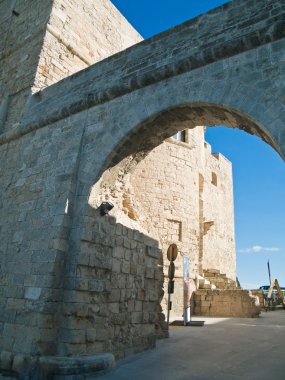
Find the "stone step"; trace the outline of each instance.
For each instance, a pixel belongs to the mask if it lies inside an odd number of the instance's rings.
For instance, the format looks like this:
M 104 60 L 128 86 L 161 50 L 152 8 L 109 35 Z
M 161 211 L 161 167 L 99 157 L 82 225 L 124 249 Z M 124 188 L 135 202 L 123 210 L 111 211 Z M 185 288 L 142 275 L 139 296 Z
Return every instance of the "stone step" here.
M 217 269 L 207 269 L 202 272 L 207 273 L 219 274 L 221 272 Z
M 226 289 L 222 290 L 219 289 L 215 290 L 201 289 L 194 292 L 191 306 L 193 315 L 209 316 L 216 317 L 242 317 L 249 318 L 258 317 L 260 313 L 260 308 L 258 300 L 250 294 L 250 291 L 238 289 L 230 290 Z

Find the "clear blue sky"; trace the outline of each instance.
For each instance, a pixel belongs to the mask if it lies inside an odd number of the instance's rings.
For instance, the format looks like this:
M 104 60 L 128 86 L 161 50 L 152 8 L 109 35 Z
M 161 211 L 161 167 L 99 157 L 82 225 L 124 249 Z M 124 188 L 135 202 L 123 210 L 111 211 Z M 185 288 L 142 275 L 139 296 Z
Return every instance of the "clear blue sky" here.
M 220 127 L 218 128 L 208 128 L 206 139 L 212 146 L 213 153 L 219 151 L 232 161 L 234 178 L 235 216 L 237 263 L 237 275 L 243 287 L 255 288 L 268 283 L 267 260 L 270 261 L 271 275 L 278 278 L 280 285 L 285 286 L 285 164 L 275 151 L 258 138 L 247 134 L 241 131 Z M 220 0 L 139 0 L 135 1 L 117 0 L 111 0 L 145 39 L 227 2 Z

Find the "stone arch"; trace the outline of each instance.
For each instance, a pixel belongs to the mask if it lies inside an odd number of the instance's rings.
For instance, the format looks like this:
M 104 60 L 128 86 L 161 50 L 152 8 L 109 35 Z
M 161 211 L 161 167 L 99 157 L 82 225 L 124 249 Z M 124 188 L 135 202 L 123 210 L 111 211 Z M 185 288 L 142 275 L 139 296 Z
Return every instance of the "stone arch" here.
M 177 132 L 187 128 L 194 128 L 198 125 L 203 125 L 209 127 L 224 125 L 230 128 L 237 128 L 251 134 L 259 137 L 268 144 L 280 154 L 281 153 L 275 141 L 261 124 L 255 121 L 247 115 L 227 106 L 208 103 L 194 103 L 192 104 L 175 106 L 159 112 L 137 126 L 128 134 L 123 138 L 109 155 L 102 166 L 102 172 L 115 166 L 122 161 L 131 168 L 130 160 L 125 162 L 126 158 L 131 156 L 135 164 L 145 157 L 150 151 Z
M 152 149 L 166 138 L 179 130 L 177 122 L 183 122 L 191 127 L 198 125 L 205 125 L 209 126 L 224 125 L 233 128 L 238 128 L 261 138 L 272 147 L 284 158 L 285 152 L 283 127 L 285 123 L 284 103 L 282 103 L 282 90 L 278 84 L 278 78 L 272 80 L 263 73 L 261 67 L 252 75 L 251 69 L 256 57 L 254 53 L 247 53 L 247 61 L 243 62 L 242 57 L 232 57 L 214 63 L 208 66 L 191 71 L 148 86 L 115 99 L 109 102 L 90 109 L 88 122 L 95 130 L 98 118 L 101 130 L 97 133 L 90 130 L 91 135 L 98 139 L 98 143 L 104 149 L 101 157 L 96 156 L 96 163 L 93 167 L 97 172 L 91 175 L 92 181 L 89 185 L 96 182 L 95 178 L 110 165 L 115 165 L 120 161 L 120 157 L 126 156 L 136 150 L 137 140 L 142 139 L 140 150 L 147 151 Z M 109 107 L 115 111 L 108 112 Z M 258 48 L 266 50 L 266 46 Z M 276 71 L 280 70 L 277 63 Z
M 159 246 L 164 252 L 166 248 L 160 240 L 154 228 L 147 231 L 146 225 L 150 226 L 152 224 L 136 217 L 136 214 L 144 214 L 140 204 L 129 193 L 129 178 L 136 167 L 151 151 L 165 140 L 179 131 L 190 128 L 194 128 L 198 125 L 216 126 L 224 124 L 231 128 L 239 128 L 253 134 L 257 135 L 273 147 L 274 143 L 262 127 L 247 116 L 236 110 L 220 105 L 205 103 L 195 103 L 188 105 L 182 105 L 165 110 L 158 113 L 134 128 L 117 146 L 114 150 L 106 159 L 103 165 L 100 175 L 100 179 L 92 189 L 88 201 L 90 207 L 95 209 L 98 208 L 103 201 L 110 200 L 114 203 L 117 210 L 114 214 L 117 223 L 121 223 L 129 228 L 136 229 L 150 233 L 152 237 L 159 242 Z M 199 274 L 202 274 L 202 257 L 201 248 L 199 245 Z M 120 211 L 123 211 L 123 217 L 118 215 Z M 152 132 L 151 138 L 149 138 L 150 129 Z M 125 205 L 127 200 L 130 205 Z M 155 125 L 155 132 L 152 130 Z
M 108 302 L 118 299 L 119 295 L 111 292 L 113 272 L 117 270 L 113 255 L 117 235 L 124 231 L 125 235 L 135 233 L 136 227 L 131 218 L 125 219 L 127 226 L 119 222 L 115 213 L 107 218 L 101 220 L 98 208 L 106 193 L 99 188 L 108 189 L 107 196 L 117 182 L 121 181 L 153 148 L 178 131 L 198 125 L 226 125 L 232 128 L 239 128 L 260 137 L 269 144 L 283 157 L 285 152 L 281 125 L 285 124 L 284 107 L 277 81 L 265 81 L 261 67 L 252 77 L 252 66 L 245 64 L 241 58 L 231 57 L 204 67 L 157 82 L 88 109 L 85 121 L 85 129 L 83 137 L 77 176 L 77 191 L 73 202 L 72 231 L 70 238 L 70 252 L 67 263 L 66 277 L 70 277 L 73 289 L 82 289 L 86 294 L 86 304 L 96 303 L 94 297 L 89 292 L 85 273 L 74 278 L 74 273 L 68 273 L 69 268 L 75 268 L 90 260 L 87 245 L 94 245 L 99 254 L 93 264 L 98 270 L 99 281 L 91 284 L 92 291 L 99 294 L 97 303 L 103 305 L 103 311 L 95 308 L 97 315 L 104 314 L 102 324 L 111 324 L 108 314 Z M 154 262 L 160 262 L 159 242 L 140 231 L 135 238 L 139 249 Z M 158 293 L 146 296 L 156 298 L 155 313 L 152 309 L 152 325 L 160 323 L 158 296 L 162 281 L 161 273 L 158 269 L 156 286 Z M 133 328 L 131 321 L 128 329 L 122 332 L 123 346 L 128 347 L 131 343 L 127 341 L 132 335 Z M 153 333 L 143 332 L 141 348 L 151 345 L 154 338 Z M 256 54 L 247 52 L 247 61 L 255 62 Z M 119 343 L 113 342 L 113 346 L 100 346 L 102 350 L 111 350 Z M 69 351 L 65 348 L 59 352 L 68 356 Z M 145 273 L 150 277 L 154 275 L 148 268 Z M 135 326 L 143 316 L 136 316 Z M 114 233 L 114 226 L 119 224 L 118 231 Z M 127 319 L 129 315 L 125 309 L 123 314 Z M 114 323 L 121 324 L 120 320 L 115 319 Z M 106 252 L 102 251 L 102 246 L 106 246 Z M 68 303 L 71 299 L 65 299 L 63 303 Z M 129 214 L 134 214 L 133 210 L 129 210 Z
M 190 104 L 182 104 L 161 110 L 147 119 L 132 128 L 118 143 L 103 161 L 97 177 L 101 178 L 100 183 L 109 183 L 110 187 L 120 178 L 132 172 L 137 164 L 147 156 L 149 152 L 165 140 L 181 130 L 194 128 L 198 125 L 203 125 L 209 127 L 224 125 L 230 128 L 237 128 L 251 134 L 259 137 L 282 155 L 279 147 L 267 130 L 258 122 L 254 120 L 249 116 L 231 107 L 224 105 L 209 103 L 198 102 Z M 92 182 L 97 184 L 97 181 Z
M 93 349 L 98 346 L 102 350 L 114 350 L 112 346 L 119 350 L 120 344 L 128 349 L 134 345 L 130 338 L 134 339 L 144 315 L 142 310 L 138 311 L 130 310 L 135 313 L 133 319 L 128 321 L 128 327 L 122 328 L 123 321 L 132 313 L 127 311 L 133 296 L 138 304 L 148 298 L 145 304 L 150 305 L 148 325 L 157 325 L 157 334 L 161 335 L 164 328 L 160 305 L 163 274 L 159 267 L 155 272 L 152 267 L 161 264 L 162 257 L 160 251 L 161 247 L 158 240 L 154 234 L 150 236 L 134 221 L 135 217 L 118 215 L 116 212 L 105 218 L 100 217 L 99 207 L 101 202 L 108 199 L 120 198 L 120 194 L 112 197 L 112 191 L 116 191 L 116 187 L 119 182 L 119 193 L 125 194 L 124 179 L 147 154 L 164 140 L 180 130 L 187 128 L 194 128 L 197 124 L 210 126 L 221 125 L 226 125 L 232 128 L 240 128 L 257 135 L 277 149 L 277 145 L 260 123 L 256 122 L 249 116 L 228 106 L 202 102 L 188 104 L 184 103 L 163 109 L 134 126 L 113 146 L 111 140 L 107 147 L 110 153 L 104 156 L 99 168 L 93 160 L 95 151 L 88 144 L 93 142 L 93 147 L 100 148 L 92 138 L 92 128 L 96 128 L 97 124 L 91 124 L 87 128 L 78 177 L 85 186 L 81 186 L 81 192 L 86 191 L 87 198 L 78 192 L 77 203 L 74 207 L 77 214 L 73 228 L 74 234 L 72 238 L 73 242 L 71 259 L 77 270 L 77 278 L 75 284 L 75 289 L 86 292 L 87 319 L 90 313 L 103 322 L 97 326 L 101 334 L 104 325 L 114 326 L 120 326 L 122 342 L 112 341 L 111 347 L 95 339 L 90 345 Z M 123 261 L 125 257 L 124 249 L 128 250 L 132 240 L 139 260 L 139 255 L 144 255 L 147 259 L 141 263 L 140 270 L 144 270 L 144 274 L 137 276 L 131 274 L 131 266 Z M 133 278 L 133 284 L 129 283 L 130 288 L 129 297 L 121 301 L 122 294 L 115 290 L 120 287 L 119 283 L 124 276 L 119 276 L 119 270 Z M 139 347 L 144 348 L 152 345 L 155 338 L 154 334 L 145 330 L 140 337 L 143 342 Z M 90 168 L 93 168 L 93 163 L 98 171 L 96 175 L 97 179 L 90 187 Z M 64 356 L 70 352 L 65 348 L 60 350 Z M 118 209 L 123 207 L 124 198 L 122 196 Z M 97 116 L 101 117 L 104 110 L 100 109 Z M 86 269 L 90 264 L 92 259 L 91 269 Z M 91 163 L 87 158 L 87 154 L 91 159 Z M 138 261 L 134 264 L 139 267 Z M 122 234 L 124 239 L 119 239 Z M 119 314 L 123 316 L 121 321 Z M 147 287 L 146 283 L 152 284 Z M 156 289 L 151 291 L 152 286 Z
M 15 224 L 15 240 L 31 240 L 35 232 L 31 226 L 26 230 L 17 214 L 17 206 L 10 210 L 10 200 L 15 206 L 15 200 L 25 208 L 31 193 L 28 180 L 23 188 L 26 194 L 18 187 L 24 176 L 28 178 L 37 159 L 45 181 L 31 189 L 36 193 L 41 192 L 46 196 L 37 203 L 37 214 L 42 225 L 37 232 L 49 250 L 52 237 L 56 258 L 51 258 L 50 265 L 43 265 L 40 256 L 35 268 L 45 273 L 49 270 L 61 283 L 45 284 L 47 292 L 40 301 L 41 309 L 33 304 L 32 317 L 39 311 L 43 316 L 43 324 L 36 327 L 21 325 L 22 336 L 31 336 L 32 340 L 20 349 L 34 353 L 34 343 L 42 347 L 41 353 L 68 356 L 110 351 L 118 355 L 123 350 L 150 347 L 154 340 L 153 326 L 159 322 L 159 311 L 156 307 L 159 294 L 147 293 L 148 303 L 145 310 L 135 310 L 136 314 L 130 321 L 129 305 L 124 295 L 112 290 L 112 282 L 118 283 L 127 279 L 116 277 L 118 261 L 109 260 L 121 234 L 127 238 L 122 242 L 129 247 L 128 234 L 133 234 L 138 255 L 142 250 L 149 263 L 158 262 L 160 257 L 159 247 L 156 240 L 121 224 L 114 235 L 114 226 L 119 224 L 114 216 L 100 218 L 96 203 L 89 205 L 90 189 L 103 177 L 112 182 L 132 169 L 153 147 L 192 120 L 194 124 L 223 124 L 244 129 L 261 137 L 284 157 L 285 153 L 284 48 L 284 7 L 279 0 L 268 1 L 267 7 L 256 7 L 256 1 L 241 1 L 230 3 L 107 59 L 56 84 L 33 96 L 24 106 L 21 119 L 9 129 L 6 122 L 1 136 L 3 167 L 10 168 L 16 157 L 20 157 L 12 173 L 4 177 L 3 199 L 9 200 L 5 204 L 1 234 L 4 239 L 4 247 L 11 237 L 10 225 Z M 145 295 L 140 281 L 156 281 L 158 289 L 161 281 L 159 270 L 155 274 L 150 263 L 146 268 L 139 261 L 132 270 L 144 270 L 141 278 L 128 283 L 128 289 L 137 289 L 134 295 L 131 290 L 128 297 L 136 296 L 139 302 Z M 5 310 L 4 322 L 9 325 L 10 317 L 20 329 L 21 319 L 15 321 L 16 312 L 12 301 L 12 310 Z M 2 118 L 4 123 L 7 110 L 15 117 L 14 103 L 3 102 Z M 60 316 L 54 327 L 44 315 L 47 310 Z M 10 251 L 15 261 L 24 254 L 9 249 L 5 257 L 10 263 Z M 248 5 L 245 20 L 240 16 L 240 9 L 244 4 Z M 50 224 L 50 216 L 56 215 L 55 224 L 50 230 L 44 227 Z M 149 313 L 148 326 L 141 327 L 145 313 Z M 10 326 L 4 333 L 6 339 L 13 336 Z M 127 221 L 135 219 L 135 210 L 130 210 Z M 58 299 L 58 305 L 49 305 L 49 297 Z M 12 347 L 10 338 L 8 349 L 17 352 L 18 347 Z M 39 155 L 45 145 L 47 149 L 45 157 Z M 126 253 L 116 251 L 115 260 Z M 65 213 L 66 199 L 70 200 L 70 206 Z M 122 316 L 116 301 L 122 302 Z M 30 260 L 28 247 L 24 247 L 24 252 Z M 126 208 L 130 208 L 129 199 L 124 199 Z M 52 167 L 61 162 L 59 172 Z M 8 362 L 11 368 L 11 356 L 5 354 Z M 128 272 L 128 263 L 124 263 L 124 273 Z M 28 167 L 22 166 L 22 161 L 29 162 Z M 33 220 L 33 210 L 27 214 Z M 54 271 L 57 261 L 60 269 Z M 56 200 L 60 188 L 61 198 Z M 130 308 L 136 308 L 131 301 Z M 30 271 L 34 269 L 31 261 Z M 29 307 L 25 305 L 24 314 Z M 23 358 L 16 361 L 24 363 Z

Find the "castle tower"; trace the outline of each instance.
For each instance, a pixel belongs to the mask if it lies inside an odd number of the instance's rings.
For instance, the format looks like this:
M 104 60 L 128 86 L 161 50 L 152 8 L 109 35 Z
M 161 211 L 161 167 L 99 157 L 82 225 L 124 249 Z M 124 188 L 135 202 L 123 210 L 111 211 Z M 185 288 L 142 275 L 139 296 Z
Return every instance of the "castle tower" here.
M 20 1 L 3 0 L 0 5 L 0 20 L 1 30 L 0 53 L 0 133 L 17 127 L 25 108 L 25 104 L 29 101 L 30 95 L 67 77 L 142 40 L 142 38 L 113 5 L 109 0 L 81 0 L 76 2 L 69 0 L 30 0 Z
M 142 40 L 140 36 L 109 0 L 2 0 L 0 7 L 0 135 L 13 133 L 21 137 L 21 120 L 29 103 L 35 101 L 35 93 L 41 98 L 41 90 Z M 27 367 L 32 368 L 33 358 L 43 355 L 58 355 L 57 340 L 58 323 L 55 314 L 60 313 L 59 308 L 51 310 L 50 306 L 60 300 L 59 289 L 62 285 L 53 280 L 57 264 L 47 273 L 47 265 L 40 271 L 36 258 L 45 247 L 41 239 L 35 217 L 36 201 L 35 197 L 29 198 L 33 204 L 30 209 L 32 217 L 20 217 L 21 204 L 16 201 L 16 191 L 23 199 L 27 193 L 21 186 L 39 177 L 30 173 L 12 190 L 17 216 L 5 225 L 10 235 L 6 234 L 0 248 L 0 370 L 22 373 Z M 28 144 L 8 144 L 14 161 L 24 167 L 23 151 L 24 145 L 33 151 L 36 147 L 27 137 Z M 21 237 L 29 225 L 33 225 L 35 237 Z M 2 159 L 0 170 L 2 175 L 8 180 L 8 170 Z M 1 207 L 2 218 L 8 217 L 8 212 Z M 12 225 L 22 231 L 16 235 L 12 229 Z M 8 188 L 3 179 L 1 191 Z M 52 291 L 43 292 L 43 286 Z M 50 254 L 53 249 L 50 242 Z
M 140 211 L 135 214 L 138 220 L 142 220 L 147 231 L 156 230 L 162 249 L 165 283 L 164 287 L 165 293 L 162 303 L 163 311 L 167 314 L 167 287 L 169 262 L 166 256 L 167 249 L 170 244 L 176 244 L 178 248 L 178 256 L 175 262 L 175 288 L 172 301 L 172 315 L 179 317 L 183 314 L 183 258 L 187 256 L 190 260 L 190 294 L 196 289 L 198 276 L 203 276 L 203 272 L 210 269 L 218 270 L 234 281 L 236 280 L 236 264 L 234 230 L 234 221 L 232 167 L 231 162 L 221 154 L 212 153 L 211 147 L 204 139 L 204 127 L 198 127 L 194 129 L 184 130 L 157 147 L 143 160 L 138 164 L 131 177 L 133 196 L 141 206 Z
M 176 142 L 171 139 L 155 149 L 138 165 L 133 177 L 119 173 L 118 177 L 136 190 L 135 198 L 126 199 L 121 181 L 114 180 L 116 208 L 105 218 L 100 214 L 95 193 L 93 205 L 90 193 L 102 190 L 103 200 L 112 195 L 112 186 L 100 187 L 102 178 L 93 177 L 93 169 L 104 155 L 99 150 L 89 156 L 89 144 L 98 144 L 98 130 L 107 128 L 102 120 L 112 108 L 107 100 L 104 104 L 105 110 L 91 108 L 81 112 L 75 109 L 72 115 L 65 113 L 66 82 L 74 84 L 80 76 L 86 79 L 79 91 L 87 84 L 94 82 L 94 73 L 107 82 L 117 56 L 106 61 L 112 63 L 102 78 L 100 61 L 141 41 L 141 37 L 108 0 L 2 0 L 0 4 L 1 47 L 0 66 L 0 136 L 4 135 L 0 149 L 0 192 L 3 196 L 0 207 L 0 372 L 28 375 L 39 380 L 39 373 L 32 373 L 38 367 L 52 369 L 60 363 L 66 369 L 66 359 L 77 372 L 76 364 L 85 370 L 89 364 L 75 359 L 110 351 L 119 358 L 129 353 L 152 347 L 163 323 L 160 300 L 162 296 L 163 270 L 160 262 L 162 249 L 172 242 L 177 243 L 181 253 L 177 273 L 181 277 L 183 255 L 190 256 L 193 266 L 191 270 L 192 281 L 205 268 L 225 269 L 227 274 L 233 278 L 235 273 L 233 239 L 228 254 L 221 238 L 217 240 L 215 246 L 211 243 L 214 232 L 223 233 L 229 219 L 231 224 L 226 237 L 230 240 L 233 232 L 231 186 L 231 165 L 222 157 L 212 155 L 210 147 L 204 142 L 204 127 L 187 131 L 187 141 Z M 59 117 L 42 125 L 41 120 L 47 93 L 52 93 L 50 106 L 59 105 Z M 228 214 L 212 212 L 227 193 L 229 201 Z M 161 188 L 169 172 L 168 182 L 175 185 L 171 191 L 153 193 L 146 187 Z M 35 124 L 23 131 L 22 117 L 32 118 L 36 112 Z M 122 53 L 116 81 L 128 63 Z M 144 212 L 135 221 L 133 212 L 139 203 Z M 164 207 L 163 213 L 153 209 L 157 201 Z M 123 210 L 135 200 L 134 210 Z M 111 132 L 105 145 L 114 137 Z M 88 178 L 81 181 L 82 172 Z M 180 277 L 178 289 L 183 287 Z M 66 81 L 51 86 L 67 77 Z M 82 187 L 86 193 L 79 195 Z M 183 210 L 182 199 L 187 205 Z M 87 68 L 97 62 L 95 68 Z M 179 300 L 177 310 L 182 308 Z M 98 111 L 98 119 L 93 115 Z

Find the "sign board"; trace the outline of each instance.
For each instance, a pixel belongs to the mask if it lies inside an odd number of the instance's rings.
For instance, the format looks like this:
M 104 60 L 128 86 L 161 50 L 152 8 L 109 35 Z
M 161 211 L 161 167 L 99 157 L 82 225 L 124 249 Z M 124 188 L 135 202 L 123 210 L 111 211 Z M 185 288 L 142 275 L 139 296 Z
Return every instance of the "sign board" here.
M 183 256 L 183 279 L 184 297 L 184 307 L 185 309 L 188 305 L 189 307 L 190 289 L 189 290 L 190 283 L 190 258 L 187 256 Z
M 169 261 L 175 261 L 177 257 L 178 253 L 178 249 L 176 245 L 177 244 L 171 244 L 168 249 L 167 252 L 167 257 Z

